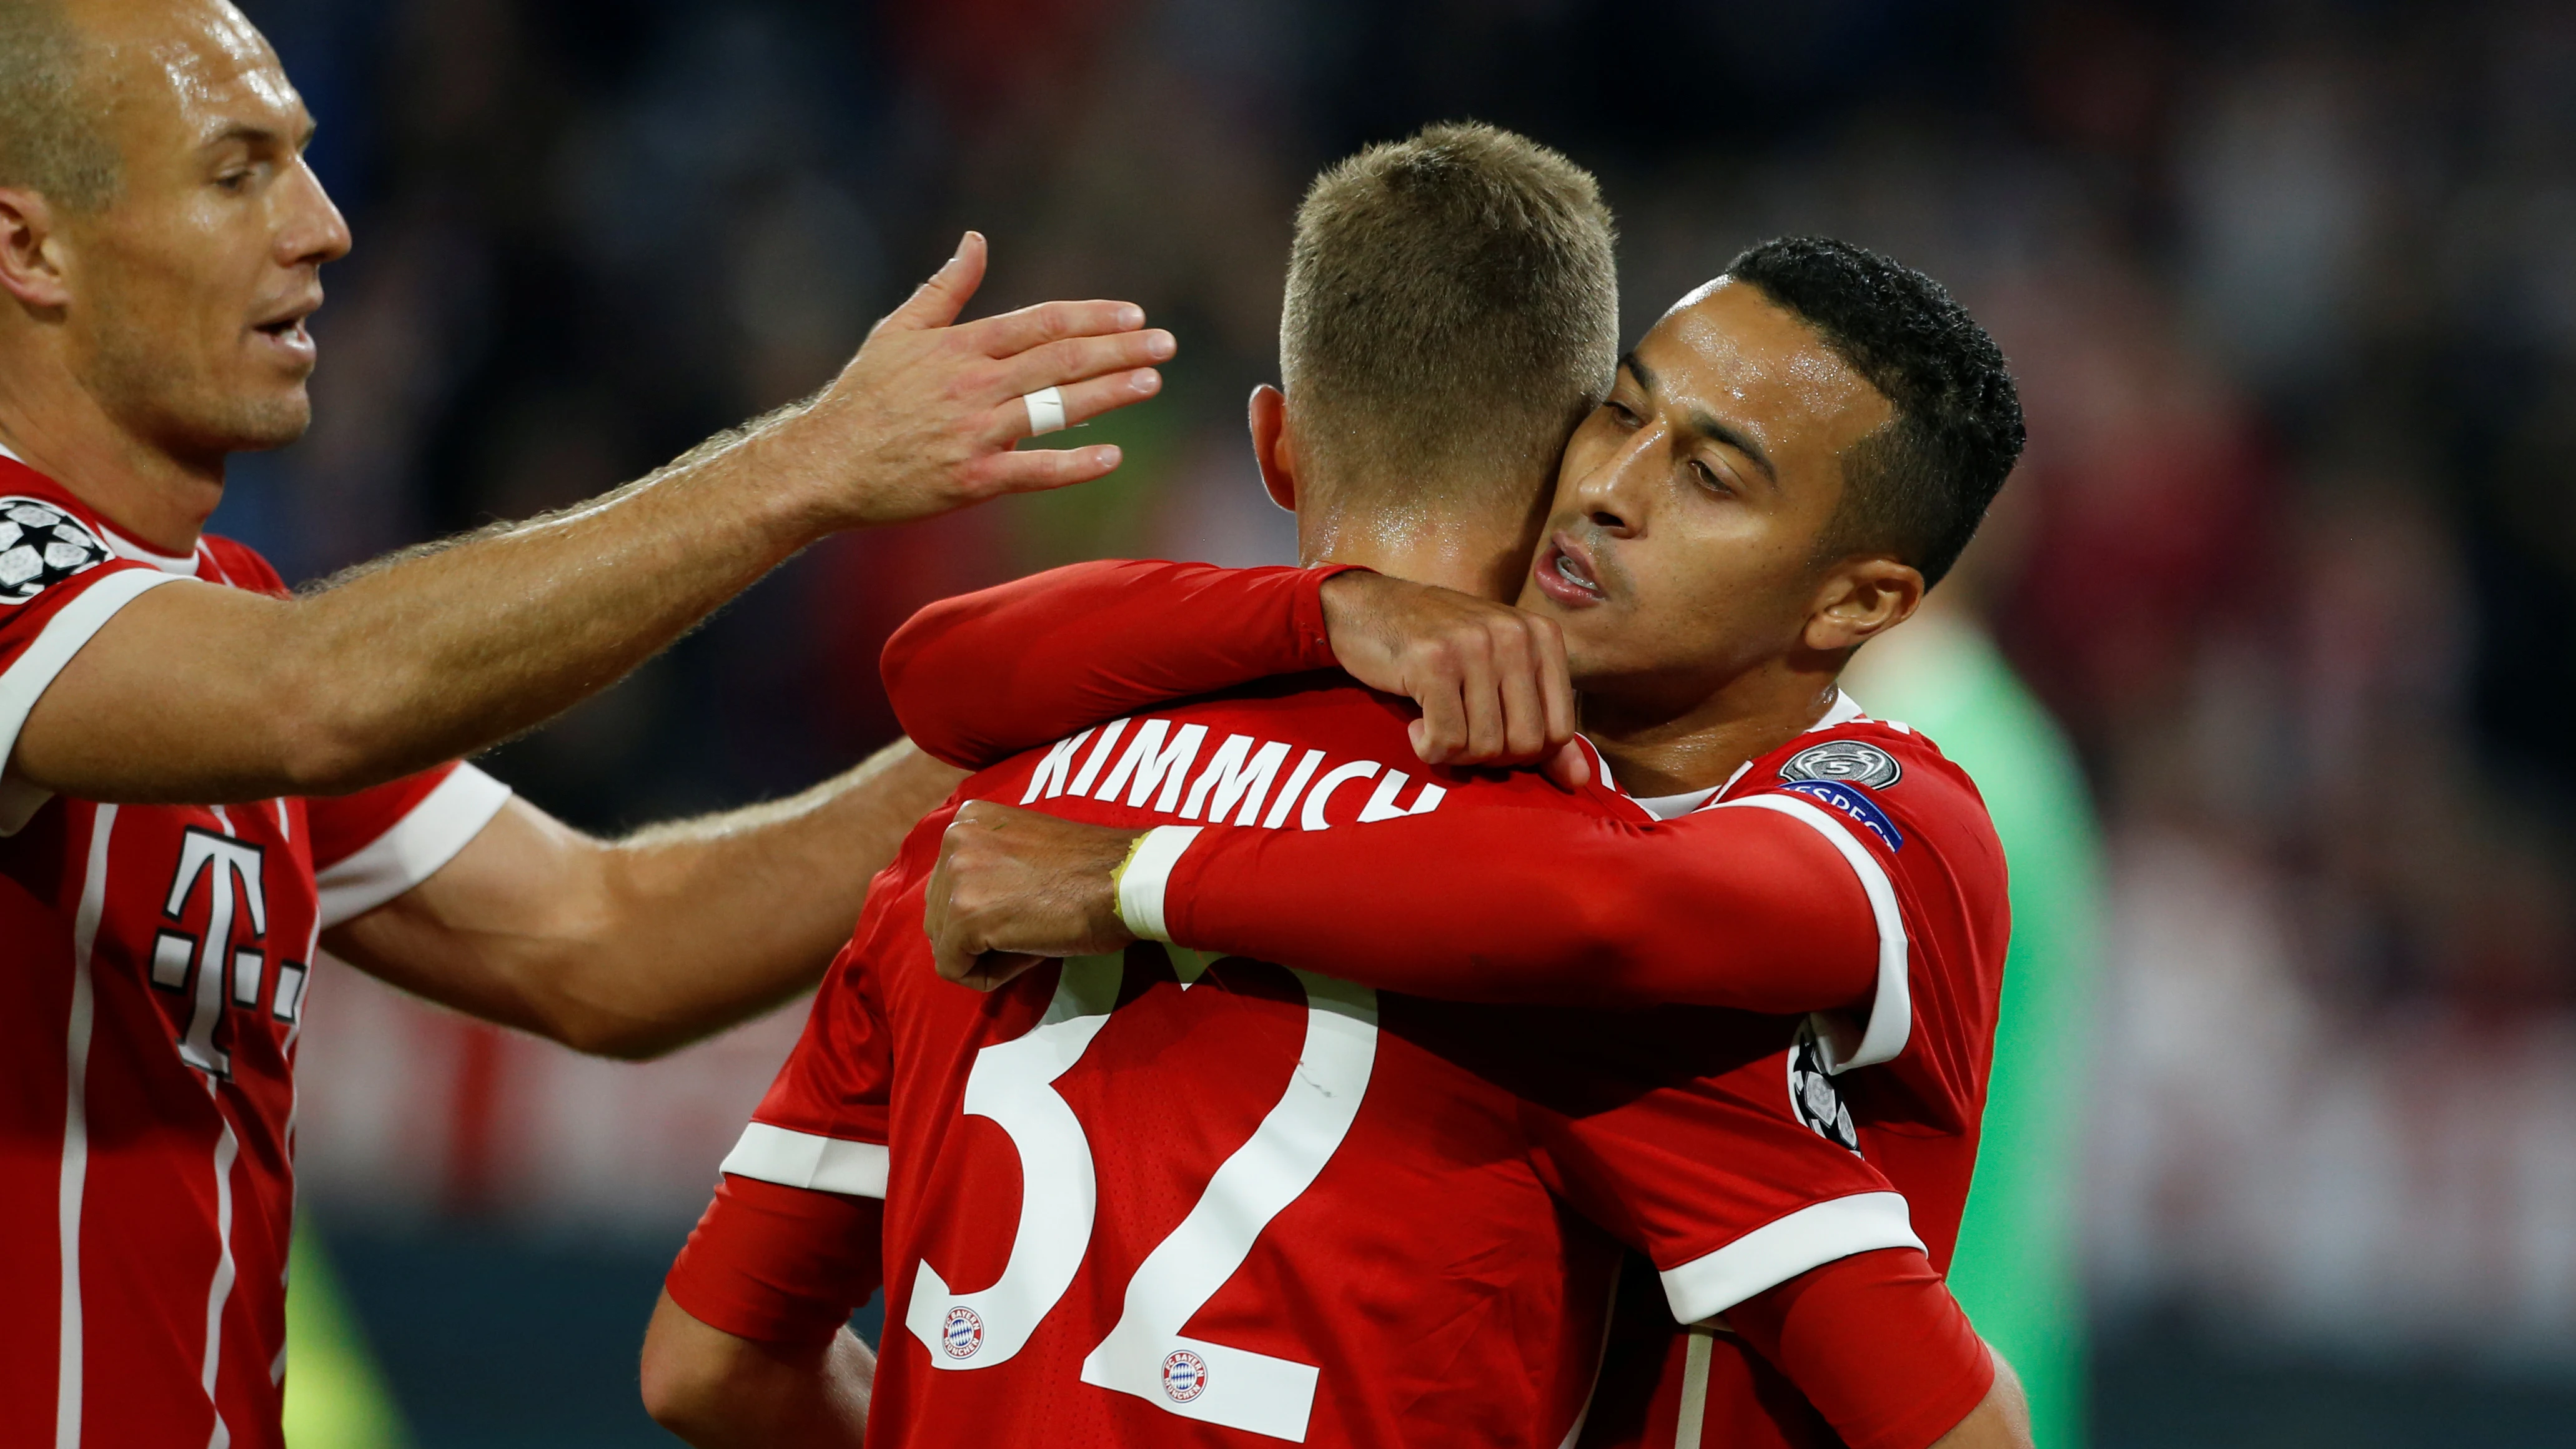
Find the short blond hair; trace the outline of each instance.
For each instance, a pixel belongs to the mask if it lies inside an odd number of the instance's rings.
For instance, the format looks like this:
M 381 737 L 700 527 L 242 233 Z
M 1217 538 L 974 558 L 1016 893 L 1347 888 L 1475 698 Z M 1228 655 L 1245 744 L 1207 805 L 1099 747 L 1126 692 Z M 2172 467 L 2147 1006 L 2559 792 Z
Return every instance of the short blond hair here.
M 55 203 L 75 210 L 94 211 L 114 201 L 119 186 L 120 162 L 111 139 L 102 132 L 102 107 L 92 85 L 93 48 L 58 0 L 0 0 L 0 185 L 37 191 Z
M 1468 122 L 1433 126 L 1404 141 L 1373 146 L 1328 169 L 1310 187 L 1299 210 L 1282 318 L 1281 365 L 1299 442 L 1302 482 L 1336 491 L 1400 489 L 1409 501 L 1472 499 L 1526 486 L 1533 470 L 1550 469 L 1574 425 L 1606 394 L 1617 362 L 1617 286 L 1613 222 L 1593 177 L 1561 154 L 1511 132 Z

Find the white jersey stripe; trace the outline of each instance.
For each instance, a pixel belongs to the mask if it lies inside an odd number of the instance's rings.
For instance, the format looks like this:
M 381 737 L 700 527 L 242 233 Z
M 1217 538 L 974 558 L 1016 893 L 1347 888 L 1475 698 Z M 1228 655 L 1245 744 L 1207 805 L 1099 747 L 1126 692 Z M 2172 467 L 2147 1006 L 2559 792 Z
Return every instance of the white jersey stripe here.
M 1714 1331 L 1705 1324 L 1692 1324 L 1687 1329 L 1688 1340 L 1676 1422 L 1675 1449 L 1700 1449 L 1703 1437 L 1707 1394 L 1714 1348 Z
M 379 838 L 320 872 L 317 880 L 319 921 L 324 928 L 336 926 L 406 893 L 445 866 L 506 806 L 512 795 L 509 787 L 470 764 L 460 764 Z
M 237 1271 L 230 1239 L 233 1215 L 231 1176 L 238 1152 L 238 1140 L 221 1105 L 219 1084 L 209 1076 L 207 1083 L 219 1121 L 220 1133 L 213 1156 L 216 1191 L 219 1255 L 208 1293 L 206 1342 L 201 1381 L 215 1419 L 207 1449 L 228 1449 L 230 1439 L 216 1391 L 222 1346 L 222 1315 L 233 1288 Z
M 1839 1013 L 1814 1013 L 1820 1048 L 1829 1074 L 1890 1061 L 1902 1053 L 1910 1037 L 1911 1013 L 1907 934 L 1892 883 L 1880 862 L 1834 815 L 1803 797 L 1777 793 L 1755 795 L 1709 807 L 1713 809 L 1748 807 L 1768 809 L 1803 821 L 1831 843 L 1855 872 L 1872 910 L 1879 943 L 1877 980 L 1866 1031 L 1855 1034 Z
M 109 847 L 118 807 L 104 803 L 96 807 L 74 931 L 73 978 L 67 1037 L 67 1109 L 59 1194 L 60 1306 L 59 1316 L 56 1449 L 79 1449 L 82 1427 L 85 1328 L 81 1290 L 81 1225 L 88 1153 L 85 1088 L 95 1010 L 91 961 L 104 906 Z
M 1828 1199 L 1791 1212 L 1715 1251 L 1659 1274 L 1676 1321 L 1691 1323 L 1707 1319 L 1814 1268 L 1862 1252 L 1894 1248 L 1924 1249 L 1920 1238 L 1912 1231 L 1906 1198 L 1890 1190 Z
M 0 673 L 0 765 L 13 756 L 15 741 L 37 700 L 65 666 L 108 620 L 135 598 L 153 588 L 180 580 L 157 570 L 128 569 L 98 580 L 62 607 L 5 673 Z M 13 775 L 0 775 L 0 836 L 15 835 L 52 794 Z
M 720 1165 L 720 1172 L 799 1188 L 879 1199 L 886 1197 L 891 1155 L 887 1146 L 799 1132 L 755 1121 L 749 1124 L 739 1142 Z

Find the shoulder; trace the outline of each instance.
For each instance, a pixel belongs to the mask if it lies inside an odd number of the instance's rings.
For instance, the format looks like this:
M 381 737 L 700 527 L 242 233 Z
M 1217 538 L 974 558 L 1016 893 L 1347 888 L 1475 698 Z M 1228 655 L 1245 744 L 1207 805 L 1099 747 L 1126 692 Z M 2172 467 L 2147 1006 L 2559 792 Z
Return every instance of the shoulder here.
M 1905 723 L 1856 714 L 1799 736 L 1750 764 L 1737 793 L 1776 791 L 1801 795 L 1849 813 L 1857 803 L 1940 830 L 1993 834 L 1985 804 L 1973 779 L 1926 735 Z
M 97 515 L 64 489 L 30 470 L 13 466 L 0 473 L 0 608 L 24 605 L 78 577 L 118 563 Z
M 227 537 L 208 534 L 202 539 L 200 558 L 212 567 L 201 569 L 201 575 L 208 580 L 251 591 L 283 596 L 290 592 L 282 577 L 264 556 L 248 545 Z

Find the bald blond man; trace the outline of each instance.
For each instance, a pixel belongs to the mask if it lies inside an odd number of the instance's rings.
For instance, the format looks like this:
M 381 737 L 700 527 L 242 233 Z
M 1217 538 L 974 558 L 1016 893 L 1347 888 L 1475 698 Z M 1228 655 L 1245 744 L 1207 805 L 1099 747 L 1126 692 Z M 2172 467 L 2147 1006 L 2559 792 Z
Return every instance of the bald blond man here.
M 795 551 L 832 532 L 929 516 L 1002 493 L 1085 481 L 1117 466 L 1116 448 L 1013 451 L 1019 439 L 1152 395 L 1173 342 L 1123 302 L 1058 303 L 952 326 L 983 273 L 984 242 L 973 234 L 822 392 L 578 509 L 388 560 L 297 598 L 252 550 L 206 533 L 232 453 L 290 443 L 307 427 L 321 268 L 349 251 L 351 234 L 303 158 L 314 124 L 265 39 L 223 0 L 0 0 L 0 826 L 7 1088 L 0 1095 L 0 1278 L 16 1295 L 0 1357 L 0 1444 L 74 1446 L 278 1445 L 295 1047 L 317 949 L 441 1003 L 595 1052 L 644 1056 L 733 1022 L 810 984 L 855 921 L 867 880 L 956 774 L 899 746 L 789 802 L 603 842 L 570 831 L 456 758 L 528 728 L 619 677 Z

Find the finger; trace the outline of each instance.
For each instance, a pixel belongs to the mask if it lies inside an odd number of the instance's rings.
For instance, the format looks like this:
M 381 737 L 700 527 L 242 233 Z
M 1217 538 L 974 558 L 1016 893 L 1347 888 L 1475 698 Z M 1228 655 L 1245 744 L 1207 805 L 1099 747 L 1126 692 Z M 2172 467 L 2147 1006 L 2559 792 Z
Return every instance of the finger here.
M 1157 396 L 1163 383 L 1159 372 L 1149 367 L 1056 388 L 1056 403 L 1062 415 L 1060 427 L 1073 427 L 1119 408 Z M 1034 436 L 1035 419 L 1029 407 L 1027 394 L 1019 394 L 997 407 L 991 423 L 997 429 L 996 441 L 1013 441 Z
M 1540 667 L 1539 685 L 1545 710 L 1545 726 L 1548 745 L 1561 748 L 1572 741 L 1578 730 L 1577 712 L 1561 628 L 1552 620 L 1537 619 L 1533 628 L 1533 641 Z
M 1133 303 L 1104 300 L 1047 302 L 974 322 L 961 329 L 965 341 L 988 358 L 1009 358 L 1045 344 L 1073 338 L 1131 332 L 1144 326 L 1145 311 Z
M 1008 984 L 1029 970 L 1053 958 L 1016 952 L 990 951 L 977 956 L 968 975 L 962 979 L 964 983 L 979 991 L 989 992 Z
M 1467 745 L 1468 733 L 1466 710 L 1456 685 L 1444 681 L 1437 687 L 1425 690 L 1416 700 L 1424 713 L 1412 733 L 1417 755 L 1427 764 L 1447 764 Z
M 1545 777 L 1569 791 L 1581 789 L 1590 782 L 1592 772 L 1588 755 L 1579 743 L 1568 741 L 1547 758 L 1540 769 Z
M 1498 760 L 1504 753 L 1505 734 L 1503 701 L 1490 648 L 1482 638 L 1465 647 L 1461 675 L 1462 694 L 1465 706 L 1466 742 L 1460 763 L 1484 763 Z
M 986 270 L 987 246 L 982 234 L 969 230 L 962 238 L 956 253 L 913 294 L 878 324 L 879 329 L 924 330 L 949 326 L 962 311 L 979 286 Z
M 1098 445 L 1079 449 L 1032 449 L 999 453 L 981 461 L 968 476 L 966 487 L 971 499 L 978 500 L 1010 494 L 1045 491 L 1095 480 L 1116 470 L 1124 456 L 1117 445 Z
M 1515 635 L 1497 644 L 1496 673 L 1503 716 L 1504 760 L 1515 765 L 1539 760 L 1548 752 L 1546 708 L 1542 699 L 1539 662 L 1526 631 L 1515 631 Z
M 1012 358 L 997 372 L 1000 381 L 1010 395 L 1018 396 L 1048 386 L 1067 385 L 1131 369 L 1145 368 L 1169 360 L 1176 351 L 1176 339 L 1166 330 L 1148 329 L 1064 340 L 1028 350 Z

